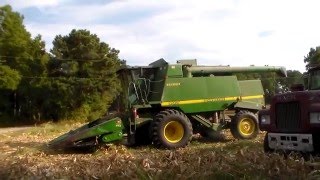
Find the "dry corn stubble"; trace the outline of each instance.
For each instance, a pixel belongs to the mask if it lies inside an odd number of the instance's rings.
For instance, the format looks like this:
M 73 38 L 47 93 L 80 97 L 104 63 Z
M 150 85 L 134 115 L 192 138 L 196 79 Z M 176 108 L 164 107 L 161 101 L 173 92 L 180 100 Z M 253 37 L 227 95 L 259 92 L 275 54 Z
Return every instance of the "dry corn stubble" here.
M 0 176 L 8 179 L 53 178 L 60 178 L 113 179 L 194 179 L 222 178 L 225 179 L 272 179 L 276 178 L 283 179 L 315 179 L 320 177 L 320 162 L 319 158 L 315 157 L 308 161 L 306 161 L 298 155 L 294 154 L 287 157 L 277 154 L 264 154 L 262 146 L 264 133 L 260 133 L 256 140 L 242 141 L 234 140 L 227 130 L 225 140 L 218 142 L 213 142 L 196 135 L 190 145 L 185 148 L 174 150 L 156 149 L 150 146 L 131 148 L 121 145 L 113 145 L 106 147 L 100 148 L 97 152 L 90 154 L 70 152 L 57 152 L 48 148 L 45 143 L 62 133 L 80 126 L 81 124 L 72 125 L 54 124 L 49 123 L 40 126 L 17 132 L 11 132 L 0 134 L 0 170 Z

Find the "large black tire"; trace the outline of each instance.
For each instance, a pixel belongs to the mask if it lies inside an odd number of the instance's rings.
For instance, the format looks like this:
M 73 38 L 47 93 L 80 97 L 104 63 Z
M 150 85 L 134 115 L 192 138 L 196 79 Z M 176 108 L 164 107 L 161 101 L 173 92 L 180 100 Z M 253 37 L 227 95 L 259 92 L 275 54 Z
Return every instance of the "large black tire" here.
M 313 154 L 319 156 L 320 154 L 320 134 L 318 133 L 313 133 L 312 136 L 313 140 L 313 144 L 314 150 Z
M 258 122 L 256 115 L 249 111 L 239 111 L 234 117 L 231 122 L 230 129 L 233 136 L 238 139 L 252 139 L 256 137 L 259 131 L 258 125 L 257 121 Z
M 186 115 L 179 111 L 171 109 L 167 110 L 165 110 L 158 113 L 155 118 L 152 124 L 152 139 L 155 146 L 158 147 L 166 148 L 171 149 L 183 147 L 185 146 L 191 141 L 193 129 L 192 131 L 192 125 L 190 121 L 187 117 Z
M 264 144 L 263 145 L 265 154 L 266 153 L 272 153 L 275 151 L 269 147 L 268 137 L 268 133 L 267 132 L 264 138 Z

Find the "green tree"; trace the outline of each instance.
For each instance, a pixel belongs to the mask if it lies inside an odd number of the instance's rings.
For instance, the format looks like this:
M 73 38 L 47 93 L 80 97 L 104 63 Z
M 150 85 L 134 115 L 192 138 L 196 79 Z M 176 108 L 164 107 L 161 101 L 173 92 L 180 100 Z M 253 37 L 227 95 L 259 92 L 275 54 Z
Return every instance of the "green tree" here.
M 100 41 L 100 40 L 96 34 L 92 34 L 87 30 L 72 30 L 68 36 L 57 35 L 53 42 L 53 48 L 50 50 L 53 56 L 48 65 L 48 72 L 50 77 L 55 77 L 49 85 L 51 90 L 50 95 L 50 106 L 54 106 L 58 111 L 58 118 L 85 118 L 91 120 L 99 117 L 106 113 L 107 108 L 120 90 L 119 81 L 116 75 L 116 71 L 119 69 L 121 62 L 118 57 L 119 51 Z
M 26 59 L 25 66 L 28 70 L 23 72 L 23 76 L 17 91 L 17 98 L 16 100 L 18 104 L 19 112 L 20 119 L 27 119 L 32 121 L 36 120 L 38 121 L 42 119 L 42 115 L 46 113 L 43 108 L 43 104 L 45 101 L 46 94 L 44 94 L 45 90 L 45 83 L 46 85 L 48 80 L 47 77 L 47 69 L 46 67 L 49 60 L 49 56 L 45 50 L 45 43 L 41 40 L 41 36 L 39 35 L 30 41 L 28 52 L 31 58 Z
M 310 70 L 309 69 L 320 64 L 320 48 L 319 46 L 315 48 L 310 48 L 310 50 L 308 54 L 304 57 L 304 61 L 306 64 L 306 70 Z
M 12 69 L 8 66 L 2 65 L 0 65 L 0 89 L 15 90 L 16 90 L 18 86 L 21 79 L 20 73 Z
M 13 12 L 11 6 L 7 5 L 0 8 L 0 60 L 11 68 L 16 70 L 20 72 L 24 76 L 28 75 L 41 74 L 45 69 L 45 65 L 48 60 L 48 56 L 45 50 L 45 43 L 41 40 L 41 36 L 39 35 L 34 38 L 32 38 L 30 33 L 28 32 L 23 24 L 23 16 L 17 12 Z
M 46 64 L 48 61 L 49 57 L 45 50 L 45 45 L 40 35 L 32 38 L 30 33 L 28 32 L 23 24 L 23 16 L 18 13 L 13 11 L 9 5 L 0 7 L 0 73 L 0 94 L 1 102 L 0 106 L 1 115 L 7 114 L 19 116 L 15 110 L 19 108 L 20 116 L 23 119 L 31 116 L 35 109 L 39 109 L 29 100 L 35 97 L 33 90 L 38 81 L 36 77 L 45 76 L 46 72 Z M 36 98 L 32 100 L 37 100 Z
M 2 64 L 5 63 L 7 58 L 4 56 L 9 56 L 9 51 L 10 47 L 8 47 L 10 43 L 7 41 L 11 41 L 9 33 L 10 34 L 8 29 L 13 29 L 12 25 L 13 26 L 20 22 L 13 23 L 15 22 L 12 21 L 19 21 L 20 17 L 18 14 L 16 14 L 12 13 L 11 8 L 10 6 L 3 6 L 5 7 L 0 7 L 0 62 L 1 60 L 0 67 L 0 89 L 6 89 L 15 90 L 18 86 L 20 82 L 21 78 L 20 74 L 17 70 L 11 69 L 9 66 Z M 11 46 L 13 46 L 13 43 L 11 43 Z M 9 20 L 11 19 L 15 19 L 16 20 Z M 11 16 L 16 16 L 13 18 Z
M 280 93 L 290 91 L 291 86 L 295 84 L 302 84 L 304 83 L 303 78 L 303 76 L 301 72 L 296 70 L 288 70 L 287 73 L 287 77 L 281 78 L 277 78 L 279 79 L 278 83 L 280 88 L 279 91 Z

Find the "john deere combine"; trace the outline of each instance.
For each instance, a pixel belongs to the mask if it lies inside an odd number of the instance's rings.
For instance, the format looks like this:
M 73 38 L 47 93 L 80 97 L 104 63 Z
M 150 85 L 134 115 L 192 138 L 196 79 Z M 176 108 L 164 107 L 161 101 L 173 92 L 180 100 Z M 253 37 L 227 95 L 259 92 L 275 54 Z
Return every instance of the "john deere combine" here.
M 260 80 L 254 80 L 238 81 L 234 73 L 269 72 L 275 72 L 282 76 L 286 76 L 286 71 L 283 67 L 265 66 L 234 67 L 224 66 L 198 66 L 195 60 L 182 60 L 177 62 L 177 64 L 168 64 L 165 60 L 161 59 L 147 66 L 131 67 L 127 67 L 123 68 L 118 71 L 119 78 L 121 79 L 123 90 L 116 103 L 118 113 L 99 119 L 61 136 L 51 141 L 49 145 L 53 147 L 61 148 L 91 146 L 118 141 L 125 137 L 128 144 L 146 144 L 153 143 L 156 147 L 173 148 L 185 147 L 191 139 L 193 133 L 199 133 L 204 136 L 210 136 L 210 133 L 219 131 L 223 129 L 229 128 L 235 138 L 242 139 L 250 139 L 255 137 L 259 131 L 256 114 L 264 105 L 264 92 Z

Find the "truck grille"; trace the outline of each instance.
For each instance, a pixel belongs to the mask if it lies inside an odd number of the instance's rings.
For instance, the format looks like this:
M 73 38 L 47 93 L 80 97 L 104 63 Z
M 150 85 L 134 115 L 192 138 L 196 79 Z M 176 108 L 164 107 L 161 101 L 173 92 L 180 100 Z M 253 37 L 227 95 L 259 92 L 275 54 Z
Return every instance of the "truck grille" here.
M 298 130 L 300 126 L 300 118 L 301 120 L 300 113 L 300 106 L 298 102 L 290 102 L 286 103 L 282 103 L 276 104 L 276 125 L 278 129 L 284 132 L 292 132 Z

